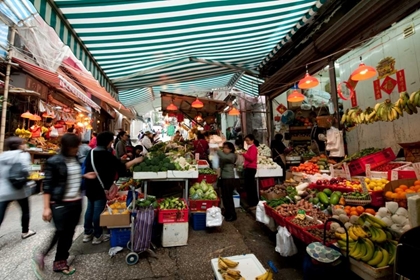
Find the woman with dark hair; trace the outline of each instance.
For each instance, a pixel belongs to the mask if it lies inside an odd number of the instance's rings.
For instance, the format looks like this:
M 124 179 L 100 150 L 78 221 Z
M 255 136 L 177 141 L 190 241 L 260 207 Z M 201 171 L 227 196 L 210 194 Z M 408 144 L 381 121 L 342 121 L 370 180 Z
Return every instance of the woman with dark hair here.
M 137 158 L 143 156 L 143 151 L 144 149 L 142 145 L 138 145 L 134 147 L 134 157 Z
M 242 154 L 244 158 L 244 168 L 243 172 L 244 176 L 245 188 L 247 193 L 247 197 L 248 205 L 251 208 L 255 207 L 258 203 L 259 199 L 259 195 L 258 195 L 256 186 L 255 177 L 257 169 L 257 161 L 258 153 L 257 148 L 254 144 L 255 138 L 253 134 L 249 134 L 245 137 L 245 141 L 248 147 L 248 150 Z
M 208 155 L 209 145 L 205 138 L 204 134 L 200 133 L 197 133 L 197 140 L 194 140 L 193 143 L 195 154 L 199 154 L 199 159 L 206 160 L 208 160 Z
M 120 139 L 117 144 L 115 148 L 116 153 L 116 157 L 124 162 L 126 160 L 121 158 L 128 157 L 129 155 L 126 148 L 128 138 L 129 138 L 127 133 L 124 131 L 120 131 L 117 137 Z
M 97 144 L 97 138 L 96 140 L 97 134 L 98 133 L 94 132 L 92 133 L 92 137 L 89 143 L 89 147 L 92 149 L 96 148 Z
M 53 219 L 56 230 L 54 236 L 50 242 L 49 247 L 44 251 L 38 252 L 34 259 L 35 271 L 38 277 L 44 266 L 44 256 L 57 244 L 55 259 L 53 263 L 53 270 L 69 276 L 76 271 L 66 263 L 69 256 L 69 250 L 72 244 L 75 229 L 79 221 L 82 208 L 81 181 L 82 180 L 81 167 L 77 157 L 78 149 L 81 142 L 80 137 L 72 133 L 67 133 L 62 136 L 61 141 L 61 152 L 47 160 L 45 167 L 44 192 L 44 209 L 42 217 L 44 221 L 49 222 Z
M 29 153 L 23 151 L 24 142 L 22 138 L 16 137 L 11 137 L 6 140 L 5 146 L 9 150 L 0 154 L 0 225 L 1 225 L 5 215 L 6 210 L 9 204 L 14 201 L 17 201 L 22 211 L 21 223 L 22 229 L 21 238 L 25 239 L 35 234 L 35 231 L 29 230 L 30 213 L 28 196 L 30 196 L 30 191 L 28 186 L 18 189 L 14 188 L 8 179 L 9 172 L 13 164 L 18 162 L 22 164 L 24 169 L 29 170 L 31 162 Z
M 283 160 L 284 152 L 286 148 L 286 147 L 282 141 L 283 139 L 283 135 L 281 134 L 276 134 L 273 141 L 271 142 L 270 149 L 271 147 L 273 161 L 277 163 L 283 170 L 283 174 L 285 171 L 285 164 Z M 284 176 L 281 178 L 283 181 Z
M 86 168 L 85 172 L 88 174 L 93 172 L 98 175 L 93 178 L 89 178 L 85 180 L 86 190 L 86 195 L 88 199 L 88 204 L 86 210 L 84 224 L 84 233 L 83 242 L 86 243 L 92 241 L 93 246 L 109 240 L 109 235 L 103 233 L 102 227 L 100 225 L 100 215 L 105 208 L 107 200 L 106 196 L 114 182 L 116 175 L 125 175 L 127 169 L 136 164 L 142 162 L 143 157 L 139 157 L 125 163 L 124 163 L 107 151 L 111 147 L 113 140 L 113 133 L 109 132 L 103 132 L 97 135 L 97 147 L 89 153 L 86 159 Z
M 219 186 L 221 189 L 223 203 L 225 210 L 224 214 L 227 222 L 235 221 L 237 218 L 233 198 L 233 192 L 236 187 L 237 181 L 235 178 L 234 169 L 235 163 L 237 157 L 235 153 L 235 148 L 233 144 L 229 142 L 224 142 L 222 150 L 216 150 L 219 157 L 219 161 L 221 172 L 221 178 Z

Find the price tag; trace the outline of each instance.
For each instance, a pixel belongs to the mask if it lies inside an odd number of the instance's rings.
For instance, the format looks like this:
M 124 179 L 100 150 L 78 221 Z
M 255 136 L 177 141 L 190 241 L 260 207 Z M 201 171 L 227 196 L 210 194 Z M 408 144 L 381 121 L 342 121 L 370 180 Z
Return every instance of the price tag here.
M 366 184 L 364 180 L 360 180 L 363 193 L 368 193 L 369 192 Z
M 420 179 L 420 163 L 413 163 L 413 166 L 416 176 L 417 179 Z
M 391 173 L 391 181 L 399 180 L 397 179 L 399 178 L 398 171 L 396 170 L 392 170 Z
M 301 220 L 305 220 L 306 218 L 306 212 L 303 210 L 299 209 L 297 212 L 296 218 Z
M 347 164 L 348 163 L 343 163 L 343 167 L 345 174 L 347 180 L 351 180 L 351 176 L 349 168 Z
M 372 177 L 371 170 L 371 166 L 370 164 L 366 164 L 365 167 L 365 173 L 367 178 L 371 179 Z
M 332 164 L 330 164 L 329 167 L 330 175 L 331 177 L 335 177 L 334 170 L 334 168 Z

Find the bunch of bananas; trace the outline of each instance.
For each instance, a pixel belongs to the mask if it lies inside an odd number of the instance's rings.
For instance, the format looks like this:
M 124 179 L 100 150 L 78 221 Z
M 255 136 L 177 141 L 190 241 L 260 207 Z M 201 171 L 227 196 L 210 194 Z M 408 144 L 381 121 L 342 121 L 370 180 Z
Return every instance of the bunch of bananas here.
M 358 219 L 358 225 L 349 226 L 347 230 L 349 235 L 349 255 L 355 259 L 362 261 L 370 265 L 378 268 L 393 264 L 394 262 L 397 242 L 392 239 L 392 235 L 386 228 L 387 226 L 385 222 L 371 215 L 363 214 Z M 341 249 L 347 249 L 346 240 L 346 234 L 336 232 L 335 234 L 338 239 L 337 243 Z
M 390 99 L 386 99 L 385 102 L 376 104 L 374 109 L 376 113 L 375 112 L 377 121 L 381 121 L 390 122 L 400 118 L 399 117 L 403 115 L 401 108 L 392 103 Z
M 400 97 L 395 104 L 395 106 L 406 112 L 410 115 L 414 113 L 418 113 L 418 111 L 416 107 L 420 107 L 420 91 L 416 91 L 418 92 L 414 92 L 410 95 L 406 92 L 402 92 L 400 93 Z
M 241 276 L 241 275 L 239 270 L 233 269 L 234 268 L 238 266 L 239 262 L 237 262 L 230 260 L 226 258 L 219 257 L 218 259 L 218 263 L 219 273 L 221 273 L 224 280 L 241 280 L 246 279 Z
M 273 273 L 269 268 L 264 274 L 260 275 L 255 278 L 257 280 L 272 280 L 273 278 Z
M 15 135 L 16 135 L 21 138 L 30 139 L 32 136 L 32 134 L 29 130 L 25 130 L 23 127 L 22 129 L 18 128 L 15 131 Z

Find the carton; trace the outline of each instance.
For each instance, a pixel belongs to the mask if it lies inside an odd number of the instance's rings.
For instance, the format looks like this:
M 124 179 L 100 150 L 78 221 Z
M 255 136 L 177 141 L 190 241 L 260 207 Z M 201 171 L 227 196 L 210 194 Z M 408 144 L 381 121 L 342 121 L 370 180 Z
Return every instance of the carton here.
M 124 214 L 103 214 L 109 210 L 105 209 L 105 210 L 100 216 L 100 226 L 103 227 L 118 227 L 129 226 L 130 224 L 130 213 Z M 126 209 L 117 209 L 123 211 Z
M 391 191 L 393 192 L 395 189 L 401 185 L 406 185 L 409 187 L 413 185 L 416 180 L 417 179 L 402 179 L 400 180 L 391 181 L 387 184 L 386 184 L 384 188 L 383 193 L 386 194 L 386 192 Z M 398 203 L 400 207 L 406 208 L 407 210 L 407 198 L 401 199 L 403 198 L 394 198 L 392 199 L 385 197 L 385 200 L 388 201 L 394 201 Z

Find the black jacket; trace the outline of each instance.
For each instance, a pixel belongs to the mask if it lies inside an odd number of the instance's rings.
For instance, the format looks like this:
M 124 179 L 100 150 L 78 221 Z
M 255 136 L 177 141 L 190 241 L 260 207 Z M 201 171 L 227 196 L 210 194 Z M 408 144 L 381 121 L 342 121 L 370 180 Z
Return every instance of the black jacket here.
M 51 201 L 57 202 L 61 202 L 62 199 L 65 193 L 67 182 L 67 166 L 65 161 L 65 157 L 61 154 L 58 154 L 48 159 L 45 165 L 45 178 L 43 184 L 43 189 L 44 193 L 51 195 Z

